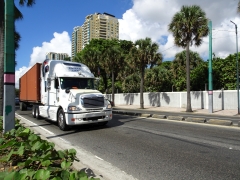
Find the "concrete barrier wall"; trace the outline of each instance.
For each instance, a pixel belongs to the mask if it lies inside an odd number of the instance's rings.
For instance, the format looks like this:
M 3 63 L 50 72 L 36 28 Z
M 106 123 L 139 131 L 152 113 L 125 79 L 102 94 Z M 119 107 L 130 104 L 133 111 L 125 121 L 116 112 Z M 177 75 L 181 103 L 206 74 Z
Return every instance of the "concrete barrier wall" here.
M 161 107 L 159 106 L 168 107 L 180 107 L 185 108 L 187 105 L 187 93 L 185 92 L 145 92 L 144 95 L 144 105 L 148 106 L 152 106 Z M 238 107 L 237 94 L 237 90 L 216 90 L 218 91 L 213 91 L 213 108 L 216 109 L 237 109 Z M 115 94 L 115 105 L 140 105 L 140 93 L 118 93 L 120 94 Z M 191 102 L 192 108 L 201 109 L 208 109 L 208 92 L 206 91 L 192 91 L 191 94 Z M 107 94 L 106 97 L 110 100 L 112 100 L 111 95 L 112 94 Z

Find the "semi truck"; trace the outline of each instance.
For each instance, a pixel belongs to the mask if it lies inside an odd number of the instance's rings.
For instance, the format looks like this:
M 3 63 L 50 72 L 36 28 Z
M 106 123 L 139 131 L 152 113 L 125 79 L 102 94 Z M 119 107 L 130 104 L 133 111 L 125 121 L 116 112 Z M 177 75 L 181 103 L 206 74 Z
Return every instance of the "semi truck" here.
M 61 60 L 52 60 L 46 59 L 41 63 L 37 63 L 30 68 L 19 80 L 19 106 L 21 111 L 27 110 L 28 107 L 32 107 L 32 116 L 38 119 L 41 117 L 57 122 L 60 129 L 64 131 L 69 129 L 70 126 L 85 124 L 96 123 L 99 125 L 106 125 L 112 118 L 112 107 L 110 102 L 101 92 L 96 89 L 96 79 L 93 74 L 87 66 L 81 63 Z

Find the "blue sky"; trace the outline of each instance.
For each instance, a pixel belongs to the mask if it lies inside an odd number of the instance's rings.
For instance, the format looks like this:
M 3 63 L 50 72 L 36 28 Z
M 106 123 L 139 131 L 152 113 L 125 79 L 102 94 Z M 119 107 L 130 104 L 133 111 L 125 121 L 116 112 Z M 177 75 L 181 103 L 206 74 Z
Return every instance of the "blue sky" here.
M 30 60 L 30 56 L 32 52 L 32 48 L 37 46 L 41 46 L 44 41 L 50 41 L 53 37 L 54 32 L 62 33 L 63 31 L 67 31 L 70 37 L 72 33 L 75 26 L 81 26 L 84 22 L 86 16 L 93 13 L 98 12 L 102 13 L 106 12 L 115 15 L 118 19 L 122 18 L 123 13 L 132 6 L 131 0 L 89 0 L 85 1 L 77 0 L 36 0 L 36 4 L 30 8 L 26 7 L 18 6 L 19 10 L 23 13 L 24 19 L 16 22 L 16 29 L 21 35 L 20 49 L 16 53 L 17 55 L 16 60 L 18 64 L 16 68 L 17 69 L 23 66 L 27 66 Z M 18 5 L 18 0 L 15 0 L 16 5 Z
M 205 12 L 207 17 L 212 21 L 213 27 L 213 51 L 217 57 L 225 57 L 232 53 L 236 53 L 236 41 L 235 28 L 230 19 L 240 26 L 240 15 L 236 11 L 238 0 L 200 0 L 111 0 L 36 0 L 36 4 L 31 8 L 18 6 L 19 0 L 15 0 L 15 3 L 25 18 L 16 22 L 16 29 L 21 35 L 20 49 L 16 51 L 16 57 L 17 65 L 15 73 L 16 87 L 18 87 L 18 80 L 29 68 L 37 62 L 42 62 L 47 52 L 57 52 L 68 53 L 71 57 L 71 35 L 75 26 L 81 26 L 85 20 L 85 17 L 90 14 L 106 12 L 115 16 L 119 21 L 119 38 L 134 41 L 138 39 L 144 39 L 149 36 L 153 42 L 159 42 L 159 52 L 163 53 L 164 60 L 173 59 L 176 53 L 180 52 L 184 49 L 175 46 L 173 36 L 168 30 L 168 25 L 176 12 L 179 12 L 183 5 L 199 5 Z M 204 37 L 201 47 L 190 47 L 191 50 L 198 52 L 203 59 L 207 59 L 208 55 L 209 37 Z

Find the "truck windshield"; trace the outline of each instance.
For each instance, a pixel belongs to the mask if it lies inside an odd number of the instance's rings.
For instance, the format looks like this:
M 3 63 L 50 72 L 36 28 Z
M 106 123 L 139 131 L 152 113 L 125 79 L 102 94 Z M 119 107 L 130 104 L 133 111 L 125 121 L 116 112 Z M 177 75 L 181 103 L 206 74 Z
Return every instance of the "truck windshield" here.
M 94 86 L 94 79 L 90 78 L 75 78 L 61 77 L 60 80 L 60 85 L 61 89 L 68 89 L 66 88 L 71 89 L 95 89 Z

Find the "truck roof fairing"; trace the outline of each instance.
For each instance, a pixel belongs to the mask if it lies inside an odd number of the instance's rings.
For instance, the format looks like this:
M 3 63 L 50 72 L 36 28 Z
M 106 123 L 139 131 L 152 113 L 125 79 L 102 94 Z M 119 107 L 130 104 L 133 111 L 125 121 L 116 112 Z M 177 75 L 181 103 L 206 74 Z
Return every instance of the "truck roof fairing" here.
M 94 78 L 94 76 L 91 72 L 89 68 L 85 65 L 81 63 L 65 61 L 63 60 L 46 60 L 48 61 L 44 61 L 43 66 L 49 66 L 49 77 L 56 77 L 54 76 L 61 77 L 80 77 L 84 78 L 85 77 L 90 78 Z

